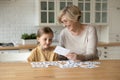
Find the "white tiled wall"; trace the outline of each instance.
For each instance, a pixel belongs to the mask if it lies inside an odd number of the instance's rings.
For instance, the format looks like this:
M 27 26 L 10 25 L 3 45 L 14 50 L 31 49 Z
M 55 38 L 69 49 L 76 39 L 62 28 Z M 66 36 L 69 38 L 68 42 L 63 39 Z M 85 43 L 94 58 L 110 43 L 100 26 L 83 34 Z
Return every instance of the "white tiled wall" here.
M 35 26 L 35 5 L 34 0 L 9 0 L 3 1 L 4 0 L 0 1 L 0 42 L 8 42 L 15 41 L 19 43 L 21 40 L 21 34 L 25 32 L 27 33 L 31 33 L 36 32 L 36 31 L 38 27 Z
M 22 42 L 21 38 L 21 34 L 26 33 L 36 33 L 38 28 L 40 27 L 36 26 L 38 21 L 37 22 L 36 15 L 36 5 L 35 0 L 3 0 L 1 1 L 0 2 L 0 42 L 11 42 L 20 43 Z M 56 31 L 57 35 L 58 35 L 60 31 L 63 27 L 59 27 L 61 26 L 57 27 L 56 26 L 51 28 L 55 31 Z

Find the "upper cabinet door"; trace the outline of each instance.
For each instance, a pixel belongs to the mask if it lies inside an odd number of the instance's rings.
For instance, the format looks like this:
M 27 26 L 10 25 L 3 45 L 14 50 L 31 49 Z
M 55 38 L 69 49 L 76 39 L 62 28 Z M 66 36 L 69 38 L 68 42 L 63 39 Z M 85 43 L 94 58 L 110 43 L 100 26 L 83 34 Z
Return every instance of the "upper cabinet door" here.
M 78 6 L 81 10 L 82 13 L 80 21 L 82 23 L 90 23 L 91 22 L 90 17 L 92 13 L 91 12 L 91 4 L 90 0 L 78 0 Z
M 100 24 L 104 23 L 102 24 L 107 23 L 107 18 L 108 12 L 107 14 L 108 10 L 108 9 L 107 5 L 108 7 L 107 0 L 96 0 L 95 3 L 95 23 L 102 23 Z
M 44 24 L 49 23 L 47 24 L 51 23 L 55 23 L 55 0 L 40 0 L 40 23 L 44 23 L 42 24 L 46 23 Z
M 59 0 L 58 4 L 59 2 L 59 10 L 61 10 L 65 7 L 69 5 L 73 5 L 73 0 Z

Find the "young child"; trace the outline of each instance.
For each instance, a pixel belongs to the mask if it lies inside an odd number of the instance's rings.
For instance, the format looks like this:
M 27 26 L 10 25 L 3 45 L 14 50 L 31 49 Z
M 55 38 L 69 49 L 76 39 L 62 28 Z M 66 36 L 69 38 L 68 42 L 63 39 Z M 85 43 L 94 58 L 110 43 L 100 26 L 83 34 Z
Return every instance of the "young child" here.
M 56 47 L 50 46 L 52 42 L 53 37 L 54 35 L 52 29 L 48 27 L 42 27 L 44 28 L 40 28 L 37 33 L 37 37 L 38 45 L 35 49 L 32 50 L 31 54 L 28 58 L 28 62 L 32 62 L 45 61 L 54 61 L 58 60 L 58 55 L 57 54 L 53 52 L 55 48 Z

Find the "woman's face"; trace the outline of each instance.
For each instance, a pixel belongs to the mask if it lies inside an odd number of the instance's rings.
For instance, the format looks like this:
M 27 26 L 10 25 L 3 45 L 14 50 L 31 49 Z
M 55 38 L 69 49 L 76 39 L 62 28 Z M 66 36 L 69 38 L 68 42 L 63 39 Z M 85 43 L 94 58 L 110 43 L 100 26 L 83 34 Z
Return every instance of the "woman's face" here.
M 64 15 L 65 16 L 62 16 L 61 20 L 64 26 L 66 27 L 71 31 L 74 29 L 75 23 L 74 21 L 70 20 Z
M 37 38 L 38 41 L 43 49 L 45 49 L 49 48 L 52 42 L 53 36 L 54 35 L 50 33 L 48 34 L 42 34 L 41 37 Z

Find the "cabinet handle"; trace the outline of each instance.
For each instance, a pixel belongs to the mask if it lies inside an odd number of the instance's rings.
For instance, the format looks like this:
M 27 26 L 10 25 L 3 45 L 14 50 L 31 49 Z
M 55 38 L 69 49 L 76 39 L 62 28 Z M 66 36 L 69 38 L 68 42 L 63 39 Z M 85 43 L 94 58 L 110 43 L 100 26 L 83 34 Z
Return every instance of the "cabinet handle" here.
M 107 56 L 103 56 L 106 58 L 107 58 Z
M 104 47 L 104 49 L 107 49 L 107 47 Z
M 104 52 L 104 54 L 107 54 L 107 52 Z

